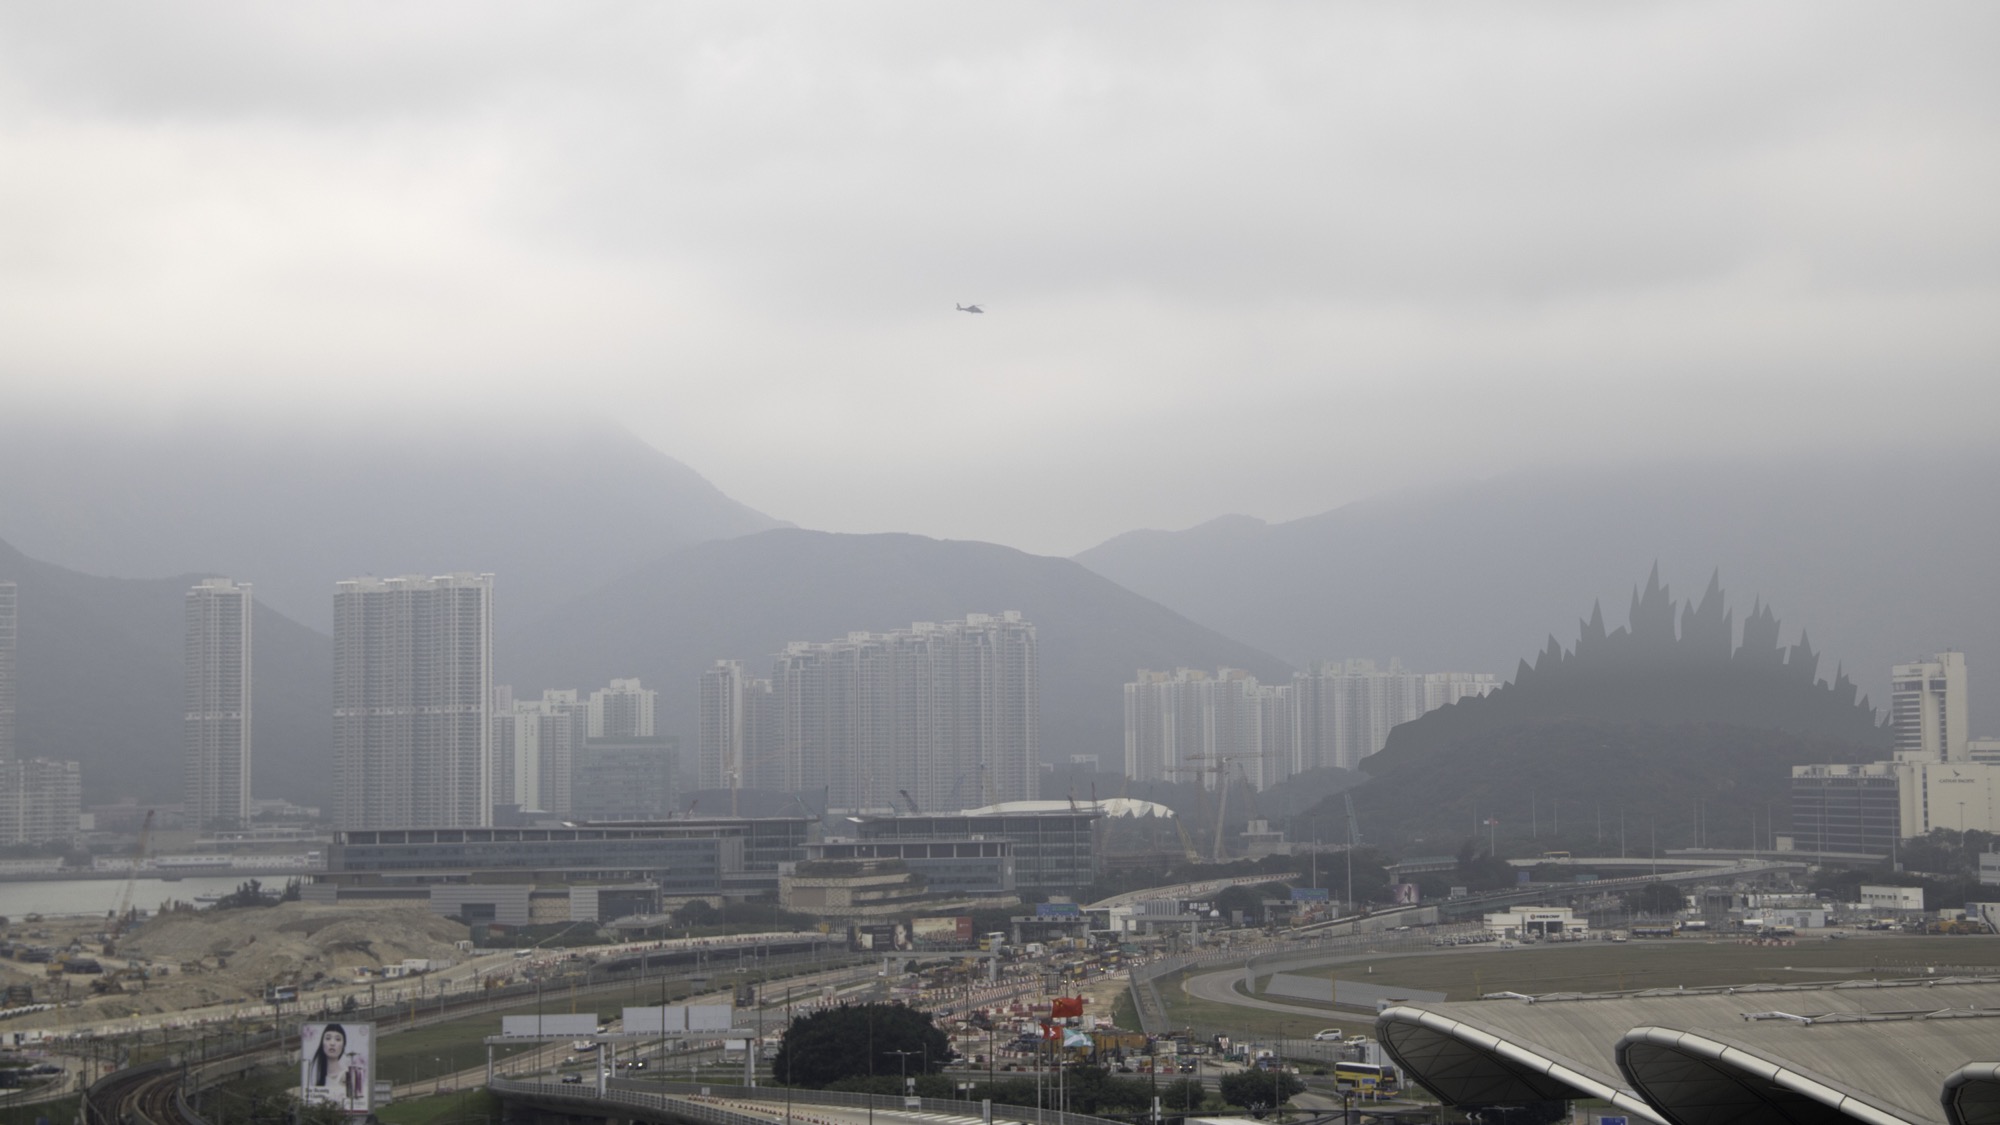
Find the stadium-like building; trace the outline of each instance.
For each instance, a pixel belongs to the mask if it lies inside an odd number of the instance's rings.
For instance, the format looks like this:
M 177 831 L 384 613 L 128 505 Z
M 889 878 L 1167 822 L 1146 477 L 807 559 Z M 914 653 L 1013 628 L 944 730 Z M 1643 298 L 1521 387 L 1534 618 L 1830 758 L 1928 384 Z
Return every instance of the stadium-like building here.
M 1911 1125 L 2000 1125 L 2000 1041 L 2000 977 L 1954 977 L 1916 980 L 1724 987 L 1599 994 L 1501 995 L 1476 1001 L 1394 1005 L 1379 1013 L 1377 1037 L 1410 1078 L 1452 1106 L 1495 1106 L 1584 1099 L 1608 1100 L 1629 1118 L 1675 1125 L 1750 1125 L 1756 1123 Z

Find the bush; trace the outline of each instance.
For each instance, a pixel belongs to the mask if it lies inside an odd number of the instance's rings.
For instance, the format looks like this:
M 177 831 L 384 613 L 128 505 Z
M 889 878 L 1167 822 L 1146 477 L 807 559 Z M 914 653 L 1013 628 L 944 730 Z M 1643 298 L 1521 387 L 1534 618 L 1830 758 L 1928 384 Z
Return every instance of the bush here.
M 1252 1069 L 1223 1075 L 1219 1081 L 1220 1091 L 1225 1101 L 1257 1114 L 1274 1109 L 1306 1089 L 1304 1082 L 1298 1077 L 1283 1070 L 1261 1071 Z
M 923 1075 L 939 1068 L 952 1057 L 946 1035 L 934 1026 L 930 1015 L 898 1004 L 869 1004 L 826 1009 L 795 1021 L 784 1033 L 779 1052 L 773 1061 L 773 1072 L 779 1081 L 798 1086 L 820 1088 L 849 1077 Z

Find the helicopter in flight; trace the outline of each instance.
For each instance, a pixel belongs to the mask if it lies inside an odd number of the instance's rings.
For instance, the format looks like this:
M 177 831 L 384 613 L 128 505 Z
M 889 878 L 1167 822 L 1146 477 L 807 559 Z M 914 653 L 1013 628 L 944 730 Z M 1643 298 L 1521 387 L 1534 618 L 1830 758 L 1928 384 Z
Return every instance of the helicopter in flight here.
M 963 312 L 977 314 L 983 314 L 984 310 L 978 304 L 968 305 L 960 305 L 955 303 L 955 310 Z

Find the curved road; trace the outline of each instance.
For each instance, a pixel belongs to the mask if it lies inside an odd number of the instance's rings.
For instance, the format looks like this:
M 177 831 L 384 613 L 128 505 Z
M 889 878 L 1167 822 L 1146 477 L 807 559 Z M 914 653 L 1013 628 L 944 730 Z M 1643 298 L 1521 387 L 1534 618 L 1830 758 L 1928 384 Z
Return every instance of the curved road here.
M 1329 1008 L 1307 1007 L 1248 996 L 1236 989 L 1236 983 L 1244 977 L 1241 967 L 1189 977 L 1183 983 L 1184 990 L 1195 998 L 1238 1006 L 1320 1018 L 1346 1014 Z M 1495 945 L 1481 945 L 1470 948 L 1460 947 L 1411 952 L 1384 953 L 1379 951 L 1331 955 L 1304 966 L 1295 966 L 1292 970 L 1373 961 L 1387 956 L 1402 957 L 1417 957 L 1499 951 Z

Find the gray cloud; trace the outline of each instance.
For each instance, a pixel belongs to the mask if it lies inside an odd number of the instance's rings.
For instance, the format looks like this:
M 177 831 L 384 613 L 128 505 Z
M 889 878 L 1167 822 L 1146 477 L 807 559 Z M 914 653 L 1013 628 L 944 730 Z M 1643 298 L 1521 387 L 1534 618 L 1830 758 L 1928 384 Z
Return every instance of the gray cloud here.
M 375 394 L 458 395 L 528 411 L 555 398 L 598 404 L 749 503 L 813 527 L 922 530 L 1067 551 L 1134 524 L 1185 525 L 1226 510 L 1293 516 L 1371 492 L 1539 463 L 1971 440 L 1995 408 L 2000 78 L 1986 57 L 2000 18 L 1988 5 L 1716 4 L 1352 9 L 1282 5 L 882 6 L 421 5 L 388 7 L 15 5 L 0 17 L 0 326 L 17 395 L 144 411 L 230 401 L 247 410 L 310 410 Z M 988 302 L 984 319 L 949 313 L 956 300 Z

